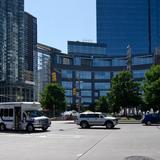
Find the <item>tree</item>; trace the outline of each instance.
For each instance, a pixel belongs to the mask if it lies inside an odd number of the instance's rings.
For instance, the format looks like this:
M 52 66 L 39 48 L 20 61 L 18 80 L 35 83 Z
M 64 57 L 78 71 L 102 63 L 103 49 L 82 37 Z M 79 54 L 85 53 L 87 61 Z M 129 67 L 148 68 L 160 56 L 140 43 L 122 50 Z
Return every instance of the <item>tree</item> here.
M 105 96 L 101 96 L 103 97 L 100 97 L 98 101 L 96 103 L 96 111 L 103 112 L 103 113 L 107 113 L 109 111 L 107 97 Z
M 154 111 L 160 110 L 160 65 L 155 65 L 153 66 L 152 66 L 150 70 L 147 73 L 146 71 L 145 77 L 143 89 L 144 89 L 144 100 L 148 107 L 149 105 L 149 108 L 147 109 L 153 108 Z
M 52 111 L 53 115 L 54 117 L 55 115 L 55 114 L 59 113 L 65 110 L 66 105 L 65 96 L 65 92 L 64 88 L 59 85 L 60 84 L 55 83 L 51 83 L 47 85 L 44 90 L 42 94 L 41 92 L 40 102 L 43 108 Z
M 122 72 L 116 75 L 112 80 L 112 85 L 110 91 L 110 92 L 108 95 L 108 102 L 111 108 L 111 109 L 114 113 L 119 111 L 122 107 L 124 110 L 124 115 L 126 116 L 127 114 L 126 109 L 129 108 L 137 107 L 141 101 L 140 90 L 139 83 L 135 82 L 132 78 L 132 76 L 130 72 L 128 71 L 122 71 Z

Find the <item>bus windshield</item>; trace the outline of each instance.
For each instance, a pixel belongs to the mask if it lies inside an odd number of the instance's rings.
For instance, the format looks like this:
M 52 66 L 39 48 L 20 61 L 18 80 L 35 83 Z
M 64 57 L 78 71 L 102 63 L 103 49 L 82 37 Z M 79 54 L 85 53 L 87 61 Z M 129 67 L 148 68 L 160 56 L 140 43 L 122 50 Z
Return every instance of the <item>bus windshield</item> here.
M 27 116 L 32 117 L 38 117 L 43 116 L 43 112 L 38 110 L 30 110 L 26 111 Z

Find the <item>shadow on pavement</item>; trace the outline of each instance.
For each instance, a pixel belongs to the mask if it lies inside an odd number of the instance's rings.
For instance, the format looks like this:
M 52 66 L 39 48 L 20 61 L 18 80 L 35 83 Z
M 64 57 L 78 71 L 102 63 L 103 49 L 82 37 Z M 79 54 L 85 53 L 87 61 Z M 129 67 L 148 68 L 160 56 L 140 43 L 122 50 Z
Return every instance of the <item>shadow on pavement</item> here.
M 40 130 L 36 130 L 30 133 L 30 132 L 25 131 L 21 130 L 22 131 L 8 130 L 1 132 L 0 130 L 0 133 L 5 134 L 31 134 L 35 133 L 33 134 L 38 133 L 36 134 L 41 133 L 52 132 L 50 130 L 44 131 Z
M 101 127 L 92 127 L 88 128 L 80 128 L 78 129 L 87 130 L 120 130 L 122 128 L 117 127 L 110 129 L 108 129 L 104 127 L 103 128 Z

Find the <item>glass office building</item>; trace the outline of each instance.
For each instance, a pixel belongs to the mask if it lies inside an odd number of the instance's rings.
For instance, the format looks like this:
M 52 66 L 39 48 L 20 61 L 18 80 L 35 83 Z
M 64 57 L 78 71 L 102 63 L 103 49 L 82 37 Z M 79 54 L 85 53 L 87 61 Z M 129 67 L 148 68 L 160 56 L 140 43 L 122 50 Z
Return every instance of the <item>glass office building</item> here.
M 40 99 L 40 92 L 41 94 L 47 84 L 50 83 L 51 83 L 51 55 L 55 53 L 56 52 L 60 52 L 60 50 L 50 47 L 49 46 L 38 43 L 37 46 L 37 64 L 36 68 L 37 74 L 36 72 L 37 77 L 35 79 L 35 90 L 37 97 L 38 102 Z
M 33 60 L 33 49 L 32 47 L 33 37 L 37 37 L 36 33 L 34 34 L 32 31 L 36 32 L 36 28 L 34 30 L 31 26 L 28 20 L 25 22 L 28 16 L 24 12 L 24 0 L 1 0 L 0 3 L 0 102 L 13 101 L 33 101 L 33 87 L 34 85 L 32 76 L 33 66 L 32 64 Z M 36 38 L 34 42 L 34 46 L 36 42 Z M 26 73 L 25 71 L 29 71 Z
M 78 51 L 81 47 L 89 45 L 89 47 L 93 45 L 83 42 L 72 42 L 72 46 L 74 46 L 73 50 L 70 49 L 69 54 L 65 54 L 60 52 L 54 53 L 51 54 L 51 72 L 56 72 L 57 77 L 56 81 L 64 87 L 65 89 L 66 98 L 68 106 L 75 104 L 81 104 L 82 107 L 88 106 L 95 102 L 101 96 L 106 96 L 111 86 L 111 80 L 115 75 L 124 70 L 127 70 L 128 64 L 128 59 L 127 55 L 123 56 L 109 56 L 105 54 L 92 54 L 82 53 Z M 144 78 L 145 73 L 156 61 L 159 56 L 155 56 L 152 54 L 143 54 L 139 55 L 131 55 L 131 69 L 134 80 L 141 82 Z M 73 89 L 76 89 L 76 95 L 74 95 Z M 97 45 L 93 42 L 94 47 Z M 79 48 L 78 46 L 79 43 Z
M 92 55 L 96 54 L 97 56 L 98 54 L 102 55 L 106 54 L 106 50 L 107 48 L 105 47 L 108 47 L 104 44 L 100 44 L 87 42 L 83 43 L 85 42 L 73 41 L 68 41 L 68 54 L 72 54 L 76 53 L 76 54 L 80 53 L 78 54 Z
M 150 54 L 154 52 L 156 48 L 160 47 L 160 1 L 158 0 L 97 0 L 97 43 L 103 43 L 107 45 L 107 54 L 111 56 L 126 55 L 127 46 L 130 45 L 132 49 L 132 54 Z

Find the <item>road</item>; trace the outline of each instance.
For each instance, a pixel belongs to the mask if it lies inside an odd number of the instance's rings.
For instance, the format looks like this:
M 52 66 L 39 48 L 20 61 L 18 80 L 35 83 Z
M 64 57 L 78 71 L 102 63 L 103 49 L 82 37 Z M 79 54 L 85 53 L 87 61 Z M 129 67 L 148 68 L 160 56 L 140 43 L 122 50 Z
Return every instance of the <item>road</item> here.
M 52 127 L 46 132 L 37 131 L 31 134 L 23 132 L 13 132 L 9 131 L 4 133 L 0 133 L 0 159 L 3 160 L 66 160 L 160 160 L 160 126 L 143 126 L 140 124 L 119 124 L 116 129 L 109 130 L 104 127 L 96 127 L 89 129 L 80 129 L 78 126 L 71 122 L 62 122 L 58 121 L 56 122 L 52 122 Z M 135 158 L 132 156 L 143 156 L 152 158 L 153 159 Z

